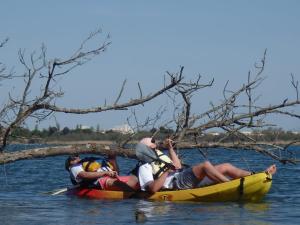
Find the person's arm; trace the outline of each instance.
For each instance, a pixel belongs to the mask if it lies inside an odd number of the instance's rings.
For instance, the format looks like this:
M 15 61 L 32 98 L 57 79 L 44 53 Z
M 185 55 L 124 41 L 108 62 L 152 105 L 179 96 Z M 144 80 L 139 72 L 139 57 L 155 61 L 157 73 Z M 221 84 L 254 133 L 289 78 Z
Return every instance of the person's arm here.
M 167 177 L 169 173 L 169 171 L 165 171 L 160 177 L 155 180 L 152 181 L 147 184 L 146 188 L 149 192 L 154 193 L 158 191 L 162 188 Z
M 108 171 L 94 172 L 90 172 L 83 171 L 79 172 L 77 176 L 82 179 L 87 180 L 97 179 L 101 177 L 107 175 L 105 176 L 116 177 L 117 173 L 116 171 Z
M 155 180 L 154 180 L 152 172 L 152 168 L 150 164 L 145 164 L 139 167 L 139 182 L 142 190 L 147 191 L 151 192 L 149 193 L 154 193 L 160 190 L 163 186 L 165 182 L 167 177 L 169 174 L 170 170 L 167 171 L 163 173 L 160 177 Z
M 169 155 L 176 169 L 181 169 L 182 167 L 182 165 L 179 158 L 178 157 L 174 149 L 172 144 L 172 140 L 170 139 L 165 140 L 167 141 L 167 146 L 169 151 Z
M 113 170 L 117 172 L 118 174 L 119 172 L 119 167 L 117 162 L 116 155 L 114 154 L 110 154 L 112 155 L 108 155 L 108 159 L 109 163 L 111 163 L 113 167 Z
M 164 184 L 169 172 L 168 171 L 163 173 L 162 176 L 161 176 L 155 180 L 154 180 L 152 172 L 152 168 L 150 164 L 148 163 L 145 164 L 139 167 L 139 169 L 138 173 L 140 186 L 142 191 L 148 191 L 152 193 L 154 193 L 160 190 Z

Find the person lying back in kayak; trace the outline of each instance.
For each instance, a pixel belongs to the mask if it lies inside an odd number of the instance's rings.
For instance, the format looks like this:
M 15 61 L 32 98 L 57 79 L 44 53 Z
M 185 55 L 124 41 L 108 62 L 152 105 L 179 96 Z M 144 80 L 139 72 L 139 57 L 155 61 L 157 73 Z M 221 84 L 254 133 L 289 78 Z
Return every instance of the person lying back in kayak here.
M 140 186 L 142 191 L 147 191 L 154 193 L 162 189 L 173 189 L 177 190 L 184 189 L 190 189 L 216 183 L 226 182 L 232 179 L 240 178 L 246 176 L 251 175 L 251 172 L 238 168 L 229 163 L 225 163 L 217 165 L 213 165 L 208 161 L 196 165 L 182 170 L 182 165 L 178 157 L 173 148 L 172 140 L 168 139 L 166 145 L 168 149 L 169 157 L 158 151 L 154 140 L 150 138 L 144 138 L 137 144 L 136 149 L 137 153 L 150 151 L 154 151 L 155 153 L 160 159 L 156 160 L 151 163 L 145 163 L 140 166 L 138 170 L 138 175 Z M 265 171 L 273 175 L 276 171 L 276 165 L 272 165 Z M 165 166 L 166 170 L 160 170 Z
M 65 163 L 65 167 L 68 172 L 69 170 L 71 180 L 74 185 L 78 184 L 82 186 L 90 186 L 99 188 L 104 190 L 125 191 L 133 191 L 139 189 L 138 181 L 137 177 L 132 175 L 130 176 L 118 176 L 118 167 L 117 162 L 115 156 L 110 156 L 107 161 L 102 161 L 101 164 L 94 160 L 90 160 L 80 159 L 79 155 L 72 155 L 67 158 Z

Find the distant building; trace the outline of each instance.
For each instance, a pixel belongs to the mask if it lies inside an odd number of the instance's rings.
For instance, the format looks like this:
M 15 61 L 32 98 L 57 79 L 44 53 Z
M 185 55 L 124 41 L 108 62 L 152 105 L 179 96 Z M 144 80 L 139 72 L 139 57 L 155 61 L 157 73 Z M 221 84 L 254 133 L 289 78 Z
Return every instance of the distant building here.
M 209 132 L 208 135 L 217 136 L 221 135 L 220 134 L 219 132 Z
M 122 124 L 124 125 L 114 126 L 116 127 L 112 128 L 112 131 L 119 132 L 123 134 L 130 134 L 134 133 L 133 129 L 127 124 Z
M 245 135 L 252 135 L 254 133 L 251 131 L 242 131 L 241 133 Z
M 81 130 L 88 130 L 92 128 L 90 126 L 82 125 L 80 127 Z

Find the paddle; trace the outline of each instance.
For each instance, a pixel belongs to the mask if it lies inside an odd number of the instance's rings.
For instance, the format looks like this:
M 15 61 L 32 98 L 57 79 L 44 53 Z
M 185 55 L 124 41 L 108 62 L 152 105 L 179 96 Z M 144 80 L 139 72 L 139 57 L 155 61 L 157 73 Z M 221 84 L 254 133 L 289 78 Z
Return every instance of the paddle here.
M 67 192 L 69 190 L 70 190 L 80 187 L 79 183 L 78 185 L 75 185 L 71 187 L 64 188 L 58 189 L 44 193 L 45 194 L 53 195 L 53 196 L 61 194 Z

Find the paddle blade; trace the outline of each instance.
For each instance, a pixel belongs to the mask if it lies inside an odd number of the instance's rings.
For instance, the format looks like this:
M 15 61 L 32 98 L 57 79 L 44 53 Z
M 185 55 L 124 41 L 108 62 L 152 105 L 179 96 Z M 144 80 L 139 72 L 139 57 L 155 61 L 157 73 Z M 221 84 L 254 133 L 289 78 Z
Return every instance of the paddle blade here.
M 68 191 L 68 188 L 62 188 L 64 189 L 60 189 L 55 191 L 50 194 L 51 195 L 58 195 L 64 193 Z
M 75 189 L 81 186 L 78 184 L 70 187 L 69 187 L 58 189 L 50 191 L 44 193 L 42 194 L 53 195 L 57 195 L 67 192 L 69 190 Z

